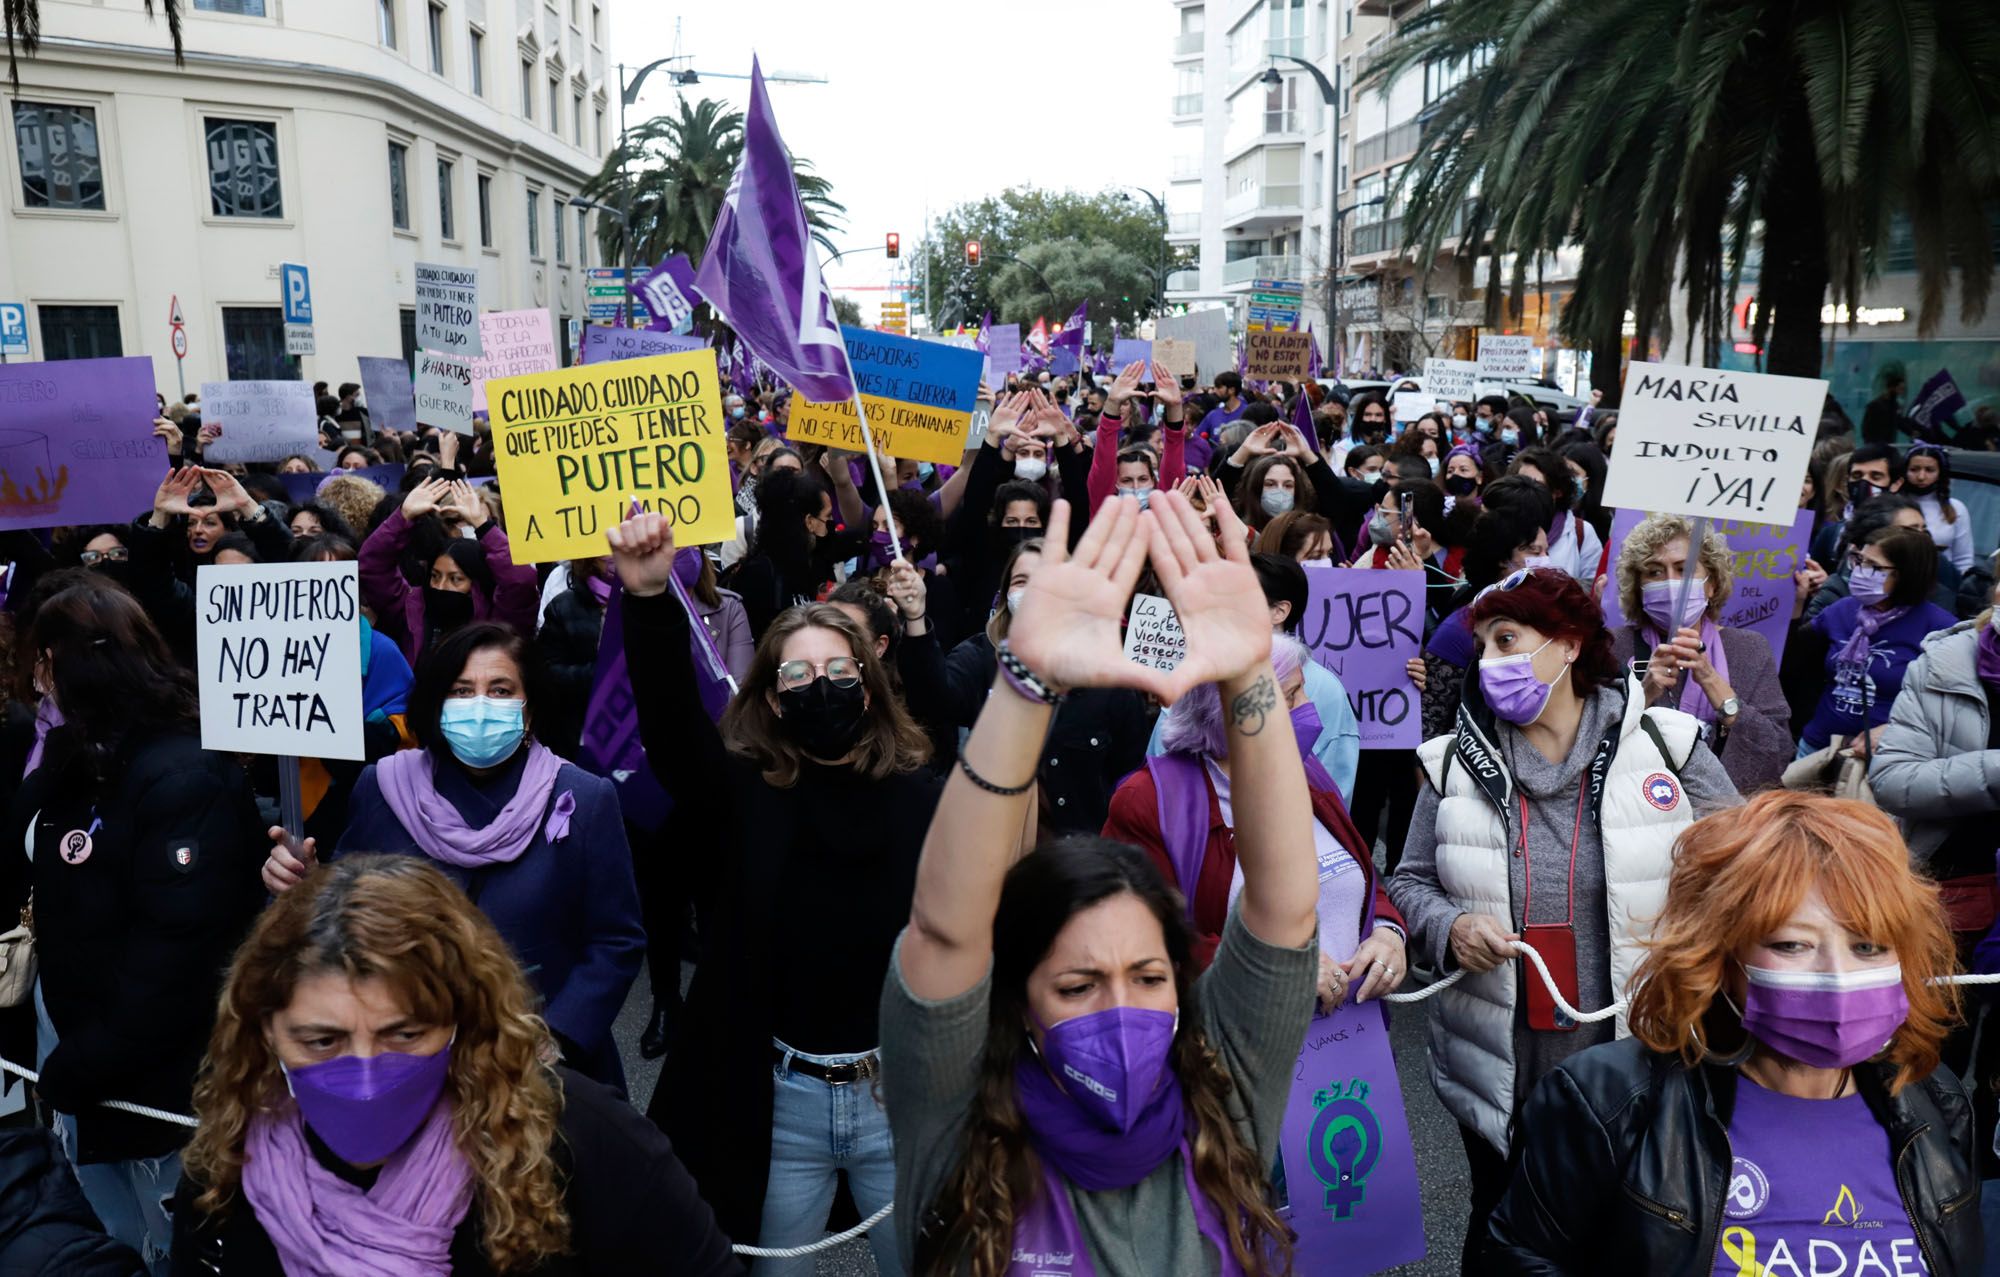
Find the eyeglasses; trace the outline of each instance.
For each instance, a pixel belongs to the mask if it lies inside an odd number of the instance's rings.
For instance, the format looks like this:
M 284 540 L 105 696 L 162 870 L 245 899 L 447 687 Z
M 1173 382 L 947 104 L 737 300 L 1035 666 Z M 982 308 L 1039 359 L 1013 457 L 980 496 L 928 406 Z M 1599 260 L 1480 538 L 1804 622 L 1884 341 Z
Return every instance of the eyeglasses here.
M 825 676 L 834 687 L 851 688 L 861 683 L 862 661 L 852 657 L 835 657 L 817 665 L 805 660 L 793 660 L 782 663 L 777 669 L 777 685 L 782 690 L 795 690 L 807 686 L 819 676 Z
M 102 551 L 83 551 L 79 556 L 80 563 L 86 567 L 93 567 L 102 562 L 125 562 L 129 560 L 129 551 L 127 547 L 120 546 Z
M 1894 570 L 1893 566 L 1873 563 L 1869 561 L 1860 549 L 1851 549 L 1848 554 L 1846 560 L 1847 567 L 1850 571 L 1863 567 L 1870 567 L 1880 571 L 1887 572 Z
M 1474 598 L 1475 605 L 1484 598 L 1497 591 L 1501 592 L 1510 591 L 1525 583 L 1535 569 L 1523 568 L 1518 569 L 1501 580 L 1481 590 Z

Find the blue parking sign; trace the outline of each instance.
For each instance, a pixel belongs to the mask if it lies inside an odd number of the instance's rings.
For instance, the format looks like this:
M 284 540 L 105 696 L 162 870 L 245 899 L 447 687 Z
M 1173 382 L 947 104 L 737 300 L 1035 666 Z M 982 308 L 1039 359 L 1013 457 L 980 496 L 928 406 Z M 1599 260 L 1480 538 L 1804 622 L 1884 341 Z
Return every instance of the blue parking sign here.
M 27 310 L 24 304 L 15 302 L 0 302 L 0 355 L 25 355 L 30 353 Z
M 286 263 L 281 265 L 283 309 L 283 323 L 309 325 L 313 320 L 307 268 L 301 265 Z

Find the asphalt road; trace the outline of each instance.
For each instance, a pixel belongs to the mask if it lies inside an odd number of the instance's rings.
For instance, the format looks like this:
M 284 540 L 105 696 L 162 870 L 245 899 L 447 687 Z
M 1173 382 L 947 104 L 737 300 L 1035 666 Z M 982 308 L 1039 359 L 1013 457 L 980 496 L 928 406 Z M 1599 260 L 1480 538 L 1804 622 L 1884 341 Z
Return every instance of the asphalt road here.
M 1391 1028 L 1424 1203 L 1428 1250 L 1425 1260 L 1388 1271 L 1403 1277 L 1450 1277 L 1458 1272 L 1457 1257 L 1464 1233 L 1468 1186 L 1466 1164 L 1456 1122 L 1439 1106 L 1426 1074 L 1424 1032 L 1425 1004 L 1417 1004 L 1393 1014 Z M 615 1028 L 634 1101 L 642 1108 L 649 1102 L 660 1072 L 659 1063 L 641 1059 L 637 1042 L 650 1009 L 650 982 L 642 974 Z M 878 1272 L 866 1244 L 857 1240 L 822 1253 L 818 1265 L 819 1277 L 870 1277 Z

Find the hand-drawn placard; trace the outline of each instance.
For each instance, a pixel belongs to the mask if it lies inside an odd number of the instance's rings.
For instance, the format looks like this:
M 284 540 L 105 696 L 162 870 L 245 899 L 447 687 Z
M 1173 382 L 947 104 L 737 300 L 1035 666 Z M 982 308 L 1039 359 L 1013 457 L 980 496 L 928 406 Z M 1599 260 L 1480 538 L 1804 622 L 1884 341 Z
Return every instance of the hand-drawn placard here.
M 492 312 L 479 316 L 484 354 L 471 361 L 473 406 L 475 412 L 488 411 L 485 389 L 487 381 L 556 370 L 560 365 L 559 352 L 554 339 L 548 311 L 544 307 L 516 311 Z
M 151 434 L 156 407 L 152 363 L 148 356 L 0 364 L 0 530 L 124 522 L 147 507 L 168 466 L 163 442 Z
M 1296 635 L 1317 662 L 1339 677 L 1356 715 L 1362 749 L 1411 749 L 1422 743 L 1420 696 L 1409 677 L 1407 662 L 1421 653 L 1425 613 L 1423 572 L 1362 569 L 1308 568 L 1309 598 Z
M 399 357 L 362 357 L 358 361 L 367 409 L 374 429 L 397 433 L 413 433 L 416 427 L 411 366 Z
M 357 564 L 344 562 L 201 566 L 197 578 L 197 652 L 202 746 L 211 750 L 361 761 L 364 757 L 360 601 Z
M 708 346 L 704 339 L 648 329 L 633 329 L 602 325 L 592 325 L 584 329 L 580 363 L 591 364 L 662 354 L 704 349 Z
M 1480 367 L 1476 361 L 1430 358 L 1425 361 L 1422 383 L 1424 393 L 1432 399 L 1455 403 L 1473 401 Z
M 954 465 L 963 459 L 977 397 L 981 356 L 975 351 L 844 325 L 842 333 L 854 379 L 875 442 L 892 457 Z M 863 451 L 864 441 L 853 403 L 817 404 L 794 399 L 785 432 L 794 441 L 823 443 L 850 451 Z
M 1186 638 L 1171 603 L 1166 598 L 1141 593 L 1133 598 L 1124 639 L 1124 656 L 1128 661 L 1164 672 L 1172 672 L 1186 657 Z
M 203 425 L 219 425 L 223 432 L 203 449 L 204 460 L 211 463 L 278 461 L 297 453 L 315 453 L 320 443 L 312 387 L 304 381 L 225 381 L 200 384 L 200 406 Z
M 1508 335 L 1483 333 L 1479 336 L 1476 366 L 1477 377 L 1481 380 L 1500 381 L 1520 381 L 1532 379 L 1536 375 L 1533 364 L 1534 339 L 1532 335 Z
M 1245 334 L 1246 354 L 1245 376 L 1256 379 L 1303 379 L 1308 375 L 1313 344 L 1312 335 L 1301 331 L 1282 330 L 1278 331 L 1255 331 Z
M 476 268 L 418 262 L 415 266 L 416 338 L 418 347 L 466 357 L 481 355 L 482 341 L 478 310 L 478 272 Z
M 473 366 L 467 359 L 424 349 L 419 352 L 414 394 L 416 419 L 419 423 L 464 435 L 473 434 Z

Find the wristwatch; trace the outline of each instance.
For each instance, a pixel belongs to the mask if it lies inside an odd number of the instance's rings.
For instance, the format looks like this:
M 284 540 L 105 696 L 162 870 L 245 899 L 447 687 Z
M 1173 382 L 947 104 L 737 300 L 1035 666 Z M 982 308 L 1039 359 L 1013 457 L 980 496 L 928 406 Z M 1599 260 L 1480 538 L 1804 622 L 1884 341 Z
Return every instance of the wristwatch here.
M 1738 715 L 1741 709 L 1741 703 L 1739 698 L 1733 695 L 1722 702 L 1717 708 L 1720 717 L 1732 719 Z

